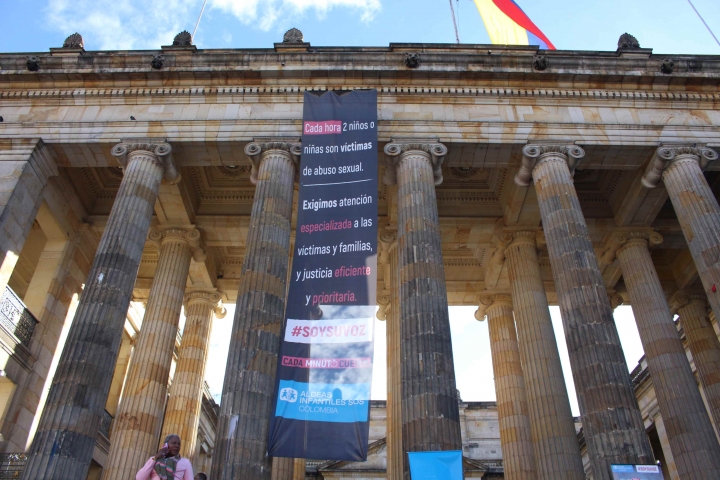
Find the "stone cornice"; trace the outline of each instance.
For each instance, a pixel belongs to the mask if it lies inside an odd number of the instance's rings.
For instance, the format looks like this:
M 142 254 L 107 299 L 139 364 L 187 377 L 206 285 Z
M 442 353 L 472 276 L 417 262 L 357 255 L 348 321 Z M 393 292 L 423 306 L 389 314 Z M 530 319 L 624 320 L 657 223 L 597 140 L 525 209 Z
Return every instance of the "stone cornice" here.
M 434 96 L 439 97 L 454 96 L 460 98 L 489 97 L 501 97 L 511 99 L 534 98 L 549 98 L 554 102 L 569 100 L 573 102 L 592 100 L 609 101 L 720 102 L 720 94 L 714 93 L 671 91 L 658 92 L 639 90 L 565 88 L 515 87 L 478 87 L 456 86 L 435 87 L 419 86 L 418 87 L 373 85 L 369 83 L 357 86 L 349 85 L 341 85 L 330 87 L 345 90 L 377 88 L 379 97 L 404 95 L 413 96 Z M 74 104 L 80 99 L 87 101 L 105 99 L 132 98 L 134 102 L 144 98 L 150 100 L 155 97 L 161 97 L 166 104 L 171 99 L 178 103 L 187 102 L 188 98 L 207 97 L 215 97 L 218 104 L 220 99 L 227 98 L 229 103 L 234 95 L 266 97 L 277 96 L 280 101 L 301 103 L 304 91 L 328 91 L 328 86 L 265 86 L 219 87 L 190 86 L 147 88 L 92 88 L 0 89 L 0 101 L 23 100 L 66 100 L 68 104 Z M 287 95 L 297 95 L 294 98 Z

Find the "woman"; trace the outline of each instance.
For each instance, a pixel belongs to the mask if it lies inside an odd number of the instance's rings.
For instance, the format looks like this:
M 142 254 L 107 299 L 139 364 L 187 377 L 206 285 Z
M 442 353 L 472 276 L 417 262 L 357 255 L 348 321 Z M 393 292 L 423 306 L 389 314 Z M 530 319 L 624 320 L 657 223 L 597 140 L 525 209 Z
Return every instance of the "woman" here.
M 136 480 L 193 480 L 193 472 L 191 464 L 189 460 L 179 456 L 181 441 L 179 436 L 175 434 L 166 436 L 165 443 L 155 456 L 151 457 L 144 466 L 140 469 L 136 475 Z

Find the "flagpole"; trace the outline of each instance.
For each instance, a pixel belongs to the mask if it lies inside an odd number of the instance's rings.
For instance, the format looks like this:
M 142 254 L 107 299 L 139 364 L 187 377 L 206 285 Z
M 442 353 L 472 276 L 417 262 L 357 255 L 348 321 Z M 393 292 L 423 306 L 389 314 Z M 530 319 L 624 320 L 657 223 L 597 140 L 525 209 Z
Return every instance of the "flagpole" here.
M 204 0 L 204 2 L 200 13 L 195 26 L 192 36 L 193 41 L 194 41 L 195 35 L 197 30 L 202 16 L 207 2 L 207 0 Z
M 716 43 L 720 46 L 720 42 L 702 16 L 697 9 L 696 9 L 691 0 L 687 0 L 690 5 L 705 26 L 706 28 L 714 39 Z

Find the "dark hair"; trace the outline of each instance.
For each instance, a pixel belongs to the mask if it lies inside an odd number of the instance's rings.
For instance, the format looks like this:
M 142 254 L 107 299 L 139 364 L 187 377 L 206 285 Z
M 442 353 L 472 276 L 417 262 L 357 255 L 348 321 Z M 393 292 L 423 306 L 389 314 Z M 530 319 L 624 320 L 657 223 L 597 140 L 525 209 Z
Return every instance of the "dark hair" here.
M 205 473 L 201 472 L 199 472 L 196 476 L 195 478 L 198 480 L 207 480 L 207 476 Z

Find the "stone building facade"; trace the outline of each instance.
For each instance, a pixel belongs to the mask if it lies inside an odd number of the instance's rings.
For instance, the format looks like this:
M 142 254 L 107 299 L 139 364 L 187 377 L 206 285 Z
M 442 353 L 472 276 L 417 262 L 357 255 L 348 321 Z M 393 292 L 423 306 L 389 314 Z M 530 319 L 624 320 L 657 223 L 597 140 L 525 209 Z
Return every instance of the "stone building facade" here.
M 719 124 L 720 56 L 655 54 L 625 34 L 614 52 L 540 51 L 533 47 L 393 43 L 388 47 L 314 47 L 295 28 L 270 49 L 198 50 L 184 33 L 158 51 L 86 52 L 79 34 L 46 53 L 0 55 L 0 291 L 16 292 L 4 305 L 17 305 L 2 323 L 2 449 L 8 453 L 29 452 L 23 479 L 84 478 L 103 454 L 103 480 L 129 479 L 170 429 L 183 431 L 185 455 L 212 448 L 211 479 L 303 477 L 306 462 L 266 458 L 264 450 L 291 251 L 304 91 L 377 89 L 382 185 L 379 192 L 378 317 L 387 321 L 388 365 L 387 433 L 372 450 L 386 449 L 386 479 L 408 479 L 405 451 L 462 448 L 467 409 L 458 406 L 447 305 L 475 305 L 477 319 L 489 321 L 504 476 L 509 479 L 608 479 L 610 463 L 656 463 L 649 410 L 628 372 L 612 315 L 614 306 L 627 302 L 634 309 L 654 398 L 652 422 L 672 479 L 720 478 L 720 448 L 713 425 L 720 419 L 720 344 L 707 314 L 720 312 Z M 229 359 L 213 443 L 196 440 L 203 423 L 203 377 L 211 322 L 224 314 L 223 304 L 235 304 Z M 578 442 L 548 311 L 549 304 L 560 305 L 581 414 L 582 442 Z M 99 442 L 109 404 L 114 409 L 110 439 Z M 178 322 L 183 305 L 187 318 L 182 342 L 177 346 Z M 480 459 L 467 454 L 468 470 L 481 471 Z M 143 314 L 127 310 L 132 300 L 146 303 Z M 672 317 L 677 314 L 686 339 L 685 347 Z M 23 316 L 20 299 L 36 319 Z

